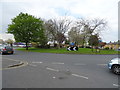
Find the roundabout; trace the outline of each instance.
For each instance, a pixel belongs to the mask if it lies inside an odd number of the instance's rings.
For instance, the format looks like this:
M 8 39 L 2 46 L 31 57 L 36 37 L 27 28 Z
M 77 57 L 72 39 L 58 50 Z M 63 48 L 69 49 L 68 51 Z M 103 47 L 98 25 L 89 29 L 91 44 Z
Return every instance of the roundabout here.
M 0 69 L 1 70 L 13 69 L 23 67 L 28 65 L 28 62 L 24 61 L 11 59 L 7 58 L 2 58 L 1 65 L 2 63 L 2 67 Z

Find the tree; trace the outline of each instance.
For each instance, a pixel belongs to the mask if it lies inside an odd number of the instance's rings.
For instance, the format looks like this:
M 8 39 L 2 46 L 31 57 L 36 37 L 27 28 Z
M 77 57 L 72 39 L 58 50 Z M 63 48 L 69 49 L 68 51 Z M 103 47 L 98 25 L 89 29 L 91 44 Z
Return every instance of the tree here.
M 91 45 L 92 47 L 92 52 L 93 50 L 93 46 L 95 46 L 97 47 L 99 43 L 98 35 L 96 33 L 95 35 L 91 35 L 89 39 L 89 45 Z M 96 47 L 96 49 L 97 49 L 97 48 Z
M 107 22 L 103 19 L 96 19 L 88 20 L 84 19 L 80 19 L 76 22 L 77 24 L 77 25 L 81 27 L 81 31 L 83 36 L 83 45 L 88 42 L 89 39 L 91 35 L 100 34 L 101 31 L 104 30 L 107 24 Z
M 68 33 L 68 37 L 71 42 L 75 42 L 77 45 L 82 44 L 83 40 L 83 37 L 78 27 L 72 27 Z
M 53 44 L 55 44 L 57 33 L 57 28 L 54 26 L 56 26 L 54 20 L 51 19 L 47 21 L 46 20 L 44 25 L 45 29 L 45 34 L 47 37 L 48 41 L 51 41 L 55 43 Z
M 48 20 L 45 24 L 46 26 L 45 27 L 47 31 L 46 32 L 49 39 L 55 42 L 56 40 L 58 44 L 58 48 L 60 48 L 60 46 L 66 39 L 65 33 L 67 32 L 70 27 L 71 21 L 69 20 L 65 17 L 65 18 L 60 19 L 56 20 L 58 19 L 52 19 Z
M 9 24 L 8 27 L 8 33 L 9 33 L 13 34 L 16 41 L 19 42 L 25 42 L 26 44 L 26 50 L 28 50 L 28 43 L 32 42 L 30 41 L 36 41 L 34 42 L 39 41 L 41 42 L 45 40 L 42 40 L 45 38 L 44 34 L 43 21 L 38 18 L 35 17 L 26 13 L 20 13 L 19 15 L 12 19 L 12 24 Z

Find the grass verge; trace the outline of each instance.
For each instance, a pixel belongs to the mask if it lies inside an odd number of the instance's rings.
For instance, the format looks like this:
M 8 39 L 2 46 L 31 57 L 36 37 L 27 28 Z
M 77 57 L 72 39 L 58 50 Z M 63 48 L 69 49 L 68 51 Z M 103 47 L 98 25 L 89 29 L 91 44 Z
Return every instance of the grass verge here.
M 120 52 L 113 50 L 100 50 L 100 52 L 95 52 L 95 49 L 93 53 L 92 50 L 88 48 L 79 48 L 79 50 L 77 51 L 67 51 L 66 48 L 58 49 L 44 49 L 31 47 L 31 48 L 28 49 L 30 50 L 25 50 L 25 48 L 19 48 L 16 50 L 26 51 L 30 52 L 34 52 L 47 53 L 51 53 L 64 54 L 116 54 L 120 53 Z

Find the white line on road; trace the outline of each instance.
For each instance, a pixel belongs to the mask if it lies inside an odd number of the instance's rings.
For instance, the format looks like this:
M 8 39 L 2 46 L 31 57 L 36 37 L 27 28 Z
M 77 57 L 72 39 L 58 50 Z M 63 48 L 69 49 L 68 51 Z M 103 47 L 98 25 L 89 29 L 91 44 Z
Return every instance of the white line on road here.
M 116 84 L 113 84 L 113 86 L 119 87 L 120 85 Z
M 31 62 L 34 63 L 44 63 L 42 62 Z
M 98 64 L 96 65 L 103 66 L 107 66 L 107 64 Z
M 51 63 L 54 64 L 63 64 L 65 63 L 56 62 Z
M 75 65 L 87 65 L 85 64 L 79 63 L 75 63 Z
M 45 68 L 48 70 L 59 72 L 60 71 L 55 69 L 49 68 Z
M 80 77 L 86 79 L 88 79 L 88 77 L 83 76 L 76 74 L 72 74 L 73 76 Z
M 22 60 L 18 60 L 7 58 L 1 58 L 4 59 L 14 61 L 20 61 Z
M 37 67 L 37 65 L 31 64 L 29 64 L 30 66 Z

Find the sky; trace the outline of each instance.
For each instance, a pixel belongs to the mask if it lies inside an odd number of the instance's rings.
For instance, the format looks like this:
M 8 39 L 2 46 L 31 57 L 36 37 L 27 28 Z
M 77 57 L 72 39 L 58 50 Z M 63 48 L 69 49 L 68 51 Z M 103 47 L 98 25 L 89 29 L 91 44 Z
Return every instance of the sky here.
M 103 41 L 107 42 L 112 41 L 117 41 L 118 39 L 118 4 L 119 0 L 1 0 L 0 3 L 0 11 L 2 14 L 0 15 L 0 19 L 3 21 L 0 21 L 0 25 L 3 27 L 0 27 L 0 38 L 4 39 L 12 38 L 13 40 L 13 35 L 7 35 L 6 33 L 8 25 L 9 24 L 11 23 L 11 19 L 18 15 L 20 12 L 27 13 L 28 13 L 35 16 L 39 18 L 40 17 L 45 19 L 58 18 L 65 15 L 66 14 L 73 19 L 83 18 L 90 19 L 97 18 L 106 20 L 108 22 L 107 27 L 104 31 L 102 31 L 100 35 Z

